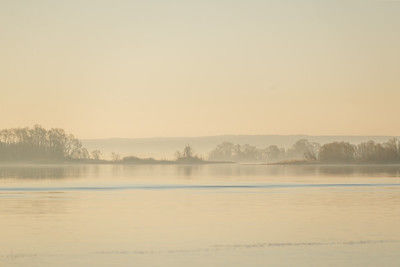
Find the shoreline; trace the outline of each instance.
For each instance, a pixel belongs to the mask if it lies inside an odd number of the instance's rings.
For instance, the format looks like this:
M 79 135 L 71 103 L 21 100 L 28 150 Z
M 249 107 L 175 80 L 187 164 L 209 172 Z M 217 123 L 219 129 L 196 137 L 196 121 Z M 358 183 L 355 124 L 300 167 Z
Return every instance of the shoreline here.
M 0 166 L 10 166 L 33 165 L 38 165 L 36 166 L 45 165 L 182 165 L 205 165 L 228 164 L 238 164 L 234 162 L 213 161 L 193 162 L 186 162 L 164 161 L 159 161 L 155 160 L 150 162 L 123 162 L 101 161 L 96 162 L 86 161 L 14 161 L 0 162 Z
M 274 163 L 262 163 L 258 165 L 280 166 L 396 166 L 400 166 L 400 162 L 386 162 L 388 163 L 380 162 L 350 162 L 344 163 L 330 162 L 278 162 Z
M 348 167 L 355 166 L 400 166 L 400 162 L 394 163 L 369 163 L 359 162 L 339 163 L 317 162 L 287 162 L 265 163 L 246 163 L 223 161 L 214 161 L 192 162 L 181 162 L 156 160 L 149 162 L 124 162 L 102 161 L 98 161 L 94 162 L 90 161 L 8 161 L 0 162 L 0 167 L 5 166 L 21 166 L 26 165 L 34 166 L 57 165 L 66 165 L 64 166 L 73 165 L 118 165 L 122 166 L 143 165 L 169 165 L 184 166 L 215 165 L 222 164 L 237 165 L 260 166 L 313 166 L 317 167 L 322 166 Z

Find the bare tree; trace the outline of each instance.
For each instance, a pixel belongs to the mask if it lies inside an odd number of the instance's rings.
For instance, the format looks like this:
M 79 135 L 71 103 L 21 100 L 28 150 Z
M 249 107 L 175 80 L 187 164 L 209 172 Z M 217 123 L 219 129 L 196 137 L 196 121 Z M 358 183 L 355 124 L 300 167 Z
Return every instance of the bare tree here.
M 113 152 L 111 154 L 112 161 L 117 162 L 121 160 L 121 158 L 120 154 Z
M 91 153 L 91 158 L 95 160 L 100 160 L 101 158 L 101 154 L 102 154 L 100 150 L 93 150 Z

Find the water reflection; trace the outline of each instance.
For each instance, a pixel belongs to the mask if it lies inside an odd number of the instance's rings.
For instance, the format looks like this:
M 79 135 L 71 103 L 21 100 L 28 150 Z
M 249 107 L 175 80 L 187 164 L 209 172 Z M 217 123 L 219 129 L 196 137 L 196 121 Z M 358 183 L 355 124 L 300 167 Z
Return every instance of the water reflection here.
M 81 177 L 85 175 L 89 170 L 93 172 L 97 169 L 93 166 L 81 165 L 50 165 L 46 166 L 22 165 L 15 165 L 13 166 L 0 166 L 0 179 L 3 178 L 39 179 L 57 179 L 71 177 Z
M 335 177 L 349 177 L 353 176 L 362 177 L 377 177 L 381 176 L 388 177 L 400 177 L 400 165 L 307 165 L 303 166 L 251 165 L 227 164 L 221 164 L 219 165 L 20 165 L 0 166 L 0 178 L 25 179 L 49 179 L 76 178 L 99 177 L 107 178 L 116 177 L 124 178 L 137 177 L 162 177 L 171 176 L 178 178 L 193 179 L 203 177 L 215 177 L 219 178 L 234 177 L 316 177 L 324 176 Z

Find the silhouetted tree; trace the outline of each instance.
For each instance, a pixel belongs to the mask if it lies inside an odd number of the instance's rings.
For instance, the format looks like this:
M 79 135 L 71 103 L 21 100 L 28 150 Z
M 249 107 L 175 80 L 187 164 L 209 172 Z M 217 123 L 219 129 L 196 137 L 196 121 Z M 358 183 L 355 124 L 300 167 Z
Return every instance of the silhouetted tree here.
M 201 158 L 194 154 L 193 150 L 190 145 L 186 145 L 183 150 L 182 152 L 178 151 L 175 153 L 176 157 L 176 162 L 181 163 L 194 163 L 203 162 L 203 160 Z
M 295 159 L 299 159 L 316 160 L 317 158 L 318 151 L 320 146 L 319 144 L 314 142 L 310 142 L 306 139 L 301 139 L 294 143 L 293 145 L 287 152 L 286 158 Z
M 282 148 L 277 147 L 279 146 L 273 145 L 269 145 L 265 150 L 265 159 L 270 162 L 277 161 L 283 159 L 285 156 L 285 150 Z
M 117 162 L 121 160 L 121 158 L 120 154 L 113 152 L 111 154 L 112 161 Z
M 236 152 L 237 149 L 236 149 L 234 144 L 229 142 L 224 142 L 220 144 L 216 146 L 216 148 L 209 153 L 209 158 L 210 160 L 223 161 L 231 161 L 233 160 L 233 156 Z
M 371 141 L 360 143 L 356 148 L 356 157 L 358 161 L 363 162 L 395 162 L 400 160 L 399 149 L 399 141 L 395 138 L 391 138 L 386 142 L 382 144 Z
M 192 158 L 193 156 L 193 150 L 190 145 L 186 145 L 183 150 L 182 156 L 185 158 Z
M 54 128 L 49 130 L 45 129 L 39 125 L 36 125 L 32 128 L 21 128 L 5 129 L 0 131 L 0 160 L 54 160 L 77 159 L 87 159 L 89 156 L 87 150 L 82 146 L 81 142 L 72 135 L 67 135 L 63 129 Z
M 355 159 L 355 154 L 356 150 L 355 146 L 349 143 L 343 142 L 332 142 L 334 143 L 329 143 L 324 145 L 320 148 L 319 155 L 319 160 L 322 162 L 336 162 L 340 163 L 345 162 L 353 162 Z
M 94 160 L 100 160 L 101 158 L 101 151 L 99 150 L 93 150 L 91 153 L 91 158 Z

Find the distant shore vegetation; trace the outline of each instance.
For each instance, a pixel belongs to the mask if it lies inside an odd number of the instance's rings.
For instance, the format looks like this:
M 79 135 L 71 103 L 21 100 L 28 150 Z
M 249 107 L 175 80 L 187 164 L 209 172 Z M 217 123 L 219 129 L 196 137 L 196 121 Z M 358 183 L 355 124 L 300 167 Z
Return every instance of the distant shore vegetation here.
M 262 149 L 249 145 L 241 145 L 224 142 L 211 151 L 209 155 L 209 160 L 222 160 L 240 162 L 257 162 L 290 164 L 313 163 L 381 163 L 400 163 L 400 141 L 396 138 L 390 138 L 387 142 L 381 143 L 377 143 L 373 141 L 363 142 L 356 145 L 346 142 L 333 142 L 322 145 L 314 142 L 310 142 L 305 139 L 298 140 L 293 146 L 287 149 L 273 145 L 267 147 Z
M 138 164 L 195 164 L 218 163 L 223 163 L 218 161 L 207 161 L 195 154 L 191 146 L 187 144 L 182 151 L 175 151 L 175 160 L 157 160 L 153 158 L 141 158 L 134 156 L 123 157 L 121 160 L 120 157 L 113 157 L 115 163 Z M 115 153 L 112 154 L 115 155 Z
M 0 131 L 0 162 L 62 162 L 93 163 L 134 164 L 196 164 L 211 163 L 194 154 L 192 147 L 187 144 L 182 151 L 176 151 L 176 160 L 159 160 L 152 158 L 141 158 L 134 156 L 121 157 L 118 153 L 111 153 L 111 160 L 107 160 L 103 159 L 103 153 L 99 150 L 94 150 L 90 152 L 82 145 L 81 141 L 71 134 L 66 133 L 63 129 L 58 128 L 46 129 L 39 125 L 36 125 L 32 127 L 4 129 Z
M 4 161 L 45 160 L 49 161 L 72 160 L 76 160 L 89 159 L 91 156 L 89 152 L 83 147 L 81 142 L 71 134 L 67 134 L 63 129 L 55 128 L 47 130 L 39 125 L 36 125 L 32 128 L 19 128 L 5 129 L 0 131 L 0 160 Z
M 264 148 L 259 148 L 247 144 L 243 145 L 224 142 L 220 144 L 208 154 L 208 160 L 195 154 L 191 145 L 186 145 L 182 151 L 176 151 L 174 160 L 147 158 L 141 158 L 134 156 L 127 156 L 123 157 L 117 153 L 112 153 L 109 160 L 104 159 L 101 150 L 88 151 L 74 135 L 66 133 L 63 129 L 58 128 L 46 129 L 39 125 L 32 127 L 6 129 L 0 130 L 0 162 L 67 162 L 90 163 L 135 164 L 195 164 L 236 162 L 241 163 L 297 164 L 324 164 L 335 163 L 342 164 L 365 163 L 400 163 L 400 141 L 396 138 L 391 138 L 387 142 L 379 143 L 372 141 L 364 142 L 356 145 L 348 142 L 333 142 L 322 145 L 314 142 L 310 142 L 306 139 L 300 139 L 289 148 L 278 147 L 277 145 L 271 145 Z
M 316 160 L 320 146 L 318 143 L 312 143 L 305 139 L 301 139 L 294 144 L 291 148 L 287 149 L 273 145 L 268 146 L 265 148 L 260 148 L 247 144 L 243 145 L 230 143 L 231 142 L 224 142 L 219 145 L 209 153 L 209 160 L 221 160 L 239 162 L 247 162 L 251 163 L 256 162 L 273 162 L 299 159 Z

